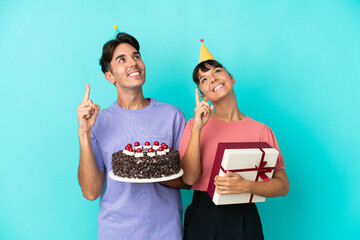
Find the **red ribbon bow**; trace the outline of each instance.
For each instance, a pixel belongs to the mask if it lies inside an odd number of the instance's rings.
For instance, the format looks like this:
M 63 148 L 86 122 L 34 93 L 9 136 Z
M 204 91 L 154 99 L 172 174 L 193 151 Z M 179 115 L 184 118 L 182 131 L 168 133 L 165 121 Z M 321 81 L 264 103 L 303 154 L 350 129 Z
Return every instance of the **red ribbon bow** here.
M 271 172 L 274 169 L 271 167 L 265 168 L 265 167 L 267 163 L 267 161 L 262 161 L 261 163 L 260 161 L 260 165 L 258 168 L 255 164 L 255 167 L 258 173 L 257 176 L 256 181 L 258 180 L 258 176 L 259 177 L 265 182 L 269 180 L 269 178 L 265 173 Z

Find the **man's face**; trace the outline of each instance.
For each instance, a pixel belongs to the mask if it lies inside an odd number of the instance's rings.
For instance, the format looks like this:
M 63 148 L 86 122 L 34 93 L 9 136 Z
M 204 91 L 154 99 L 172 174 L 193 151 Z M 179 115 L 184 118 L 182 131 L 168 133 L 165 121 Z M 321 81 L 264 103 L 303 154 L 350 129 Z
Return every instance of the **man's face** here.
M 140 54 L 134 47 L 127 43 L 123 43 L 118 45 L 115 49 L 111 63 L 111 69 L 113 69 L 105 74 L 106 79 L 113 83 L 116 83 L 120 87 L 130 89 L 141 87 L 145 81 L 145 66 L 141 58 Z
M 209 71 L 205 72 L 199 70 L 199 88 L 203 95 L 209 99 L 213 103 L 222 99 L 226 96 L 233 91 L 233 85 L 235 81 L 232 76 L 230 76 L 226 69 L 220 67 L 216 67 L 216 68 L 211 66 Z

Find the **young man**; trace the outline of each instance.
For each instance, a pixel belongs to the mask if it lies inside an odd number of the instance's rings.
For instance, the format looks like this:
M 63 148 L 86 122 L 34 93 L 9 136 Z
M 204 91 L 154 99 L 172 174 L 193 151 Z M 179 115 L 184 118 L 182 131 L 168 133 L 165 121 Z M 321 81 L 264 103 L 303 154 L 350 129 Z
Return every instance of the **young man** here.
M 88 83 L 83 101 L 79 106 L 77 112 L 79 124 L 80 158 L 78 178 L 84 197 L 90 200 L 96 200 L 101 194 L 98 222 L 98 238 L 107 240 L 116 239 L 182 239 L 183 234 L 182 221 L 182 206 L 180 192 L 177 188 L 185 186 L 180 179 L 159 183 L 134 184 L 116 181 L 109 178 L 108 174 L 111 169 L 112 154 L 122 149 L 129 143 L 139 142 L 143 143 L 147 141 L 152 142 L 157 141 L 166 143 L 170 148 L 178 148 L 185 122 L 184 116 L 179 109 L 171 105 L 159 102 L 152 98 L 148 99 L 143 96 L 142 87 L 145 81 L 145 66 L 141 58 L 138 41 L 133 37 L 125 33 L 119 33 L 114 40 L 109 41 L 104 45 L 100 64 L 106 79 L 115 85 L 118 95 L 117 100 L 109 108 L 99 111 L 100 107 L 89 99 L 90 89 Z

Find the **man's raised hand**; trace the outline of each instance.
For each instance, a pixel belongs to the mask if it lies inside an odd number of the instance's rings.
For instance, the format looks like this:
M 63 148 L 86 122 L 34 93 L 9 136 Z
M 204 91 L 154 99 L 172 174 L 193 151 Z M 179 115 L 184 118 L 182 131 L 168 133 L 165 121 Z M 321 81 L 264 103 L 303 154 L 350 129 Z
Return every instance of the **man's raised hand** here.
M 211 114 L 213 110 L 213 106 L 209 106 L 211 105 L 207 102 L 207 98 L 205 96 L 204 100 L 200 101 L 200 97 L 197 89 L 195 89 L 195 98 L 196 106 L 194 110 L 195 115 L 194 118 L 194 126 L 192 126 L 196 129 L 201 130 L 204 125 L 205 127 L 205 125 L 209 119 Z
M 90 87 L 88 83 L 86 85 L 86 90 L 82 103 L 78 106 L 77 110 L 77 114 L 79 123 L 79 134 L 88 133 L 89 133 L 96 120 L 96 118 L 100 109 L 100 106 L 99 106 L 94 103 L 89 99 L 90 93 Z

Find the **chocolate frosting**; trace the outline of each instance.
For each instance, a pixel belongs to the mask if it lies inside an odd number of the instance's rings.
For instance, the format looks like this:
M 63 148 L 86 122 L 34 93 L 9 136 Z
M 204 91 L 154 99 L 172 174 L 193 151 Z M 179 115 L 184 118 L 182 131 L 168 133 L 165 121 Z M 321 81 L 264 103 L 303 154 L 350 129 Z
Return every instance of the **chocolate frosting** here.
M 157 155 L 153 157 L 148 157 L 145 150 L 143 157 L 138 157 L 126 155 L 121 151 L 117 152 L 112 155 L 112 168 L 114 175 L 125 178 L 135 178 L 142 179 L 159 178 L 169 176 L 178 173 L 180 170 L 180 160 L 179 151 L 170 148 L 170 152 L 165 155 Z

